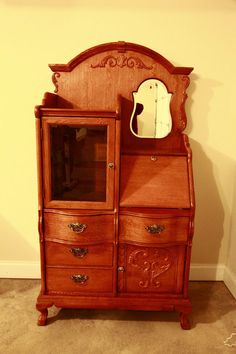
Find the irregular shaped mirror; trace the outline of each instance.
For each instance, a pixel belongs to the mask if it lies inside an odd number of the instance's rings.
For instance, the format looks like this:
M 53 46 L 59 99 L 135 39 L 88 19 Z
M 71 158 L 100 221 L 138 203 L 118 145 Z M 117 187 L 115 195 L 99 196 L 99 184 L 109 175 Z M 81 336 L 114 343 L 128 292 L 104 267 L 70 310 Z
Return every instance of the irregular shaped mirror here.
M 170 110 L 170 102 L 172 94 L 168 92 L 166 87 L 160 80 L 154 79 L 147 79 L 139 86 L 137 91 L 133 92 L 134 104 L 133 110 L 130 121 L 130 128 L 132 133 L 136 136 L 140 138 L 163 138 L 167 136 L 170 132 L 172 128 L 172 120 Z

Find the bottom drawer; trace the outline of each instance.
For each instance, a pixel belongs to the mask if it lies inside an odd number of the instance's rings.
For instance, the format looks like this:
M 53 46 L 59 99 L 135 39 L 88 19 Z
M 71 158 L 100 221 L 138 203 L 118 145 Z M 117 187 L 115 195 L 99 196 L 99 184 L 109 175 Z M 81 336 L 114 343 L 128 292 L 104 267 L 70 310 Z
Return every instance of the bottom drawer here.
M 52 268 L 48 267 L 46 274 L 47 291 L 50 293 L 84 293 L 89 292 L 112 292 L 113 269 L 100 269 L 99 270 L 91 268 Z

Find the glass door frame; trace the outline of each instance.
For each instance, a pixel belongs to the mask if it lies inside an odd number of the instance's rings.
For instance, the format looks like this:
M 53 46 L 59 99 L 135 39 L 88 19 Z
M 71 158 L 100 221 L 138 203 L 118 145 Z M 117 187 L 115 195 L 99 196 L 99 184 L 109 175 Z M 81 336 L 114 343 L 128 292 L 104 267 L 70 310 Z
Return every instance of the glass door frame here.
M 42 132 L 43 146 L 42 150 L 43 158 L 43 178 L 44 200 L 44 204 L 45 208 L 77 209 L 113 209 L 114 203 L 114 186 L 115 168 L 114 164 L 115 160 L 115 118 L 87 117 L 82 117 L 42 117 Z M 86 126 L 107 126 L 107 154 L 106 177 L 106 201 L 76 201 L 58 200 L 52 199 L 52 182 L 51 159 L 51 150 L 50 127 L 53 125 L 65 125 L 69 126 L 71 125 L 75 126 L 76 124 Z

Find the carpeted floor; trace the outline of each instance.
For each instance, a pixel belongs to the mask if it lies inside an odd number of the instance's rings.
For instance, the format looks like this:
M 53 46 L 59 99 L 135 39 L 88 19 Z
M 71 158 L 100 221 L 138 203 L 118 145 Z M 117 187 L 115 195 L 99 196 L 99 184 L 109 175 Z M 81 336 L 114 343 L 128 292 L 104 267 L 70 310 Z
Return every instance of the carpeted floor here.
M 35 301 L 39 291 L 39 280 L 26 280 L 0 279 L 0 354 L 65 354 L 69 353 L 90 354 L 149 354 L 162 353 L 195 354 L 236 353 L 236 302 L 222 282 L 190 282 L 190 295 L 193 305 L 193 313 L 191 317 L 192 327 L 191 331 L 184 331 L 179 327 L 178 315 L 174 313 L 127 311 L 57 309 L 53 308 L 49 309 L 48 326 L 40 327 L 36 325 L 38 313 L 35 309 Z

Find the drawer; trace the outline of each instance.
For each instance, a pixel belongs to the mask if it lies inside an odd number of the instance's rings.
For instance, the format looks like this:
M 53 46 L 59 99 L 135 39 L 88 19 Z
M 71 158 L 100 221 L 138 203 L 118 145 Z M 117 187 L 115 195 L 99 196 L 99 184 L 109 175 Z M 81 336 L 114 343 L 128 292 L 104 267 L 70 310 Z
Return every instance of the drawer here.
M 113 276 L 113 270 L 106 269 L 84 268 L 53 268 L 48 267 L 46 271 L 46 279 L 47 289 L 48 293 L 75 293 L 82 294 L 80 293 L 98 292 L 103 293 L 108 292 L 112 292 Z
M 58 239 L 65 240 L 69 242 L 73 242 L 76 241 L 83 244 L 101 241 L 112 241 L 114 238 L 114 215 L 103 215 L 77 216 L 67 215 L 52 213 L 44 213 L 44 229 L 45 239 Z
M 154 243 L 184 242 L 187 241 L 188 236 L 189 224 L 189 218 L 187 217 L 154 218 L 137 217 L 135 216 L 121 215 L 120 218 L 119 230 L 120 236 L 120 240 L 126 242 L 131 241 L 149 244 Z
M 46 262 L 47 265 L 55 266 L 56 265 L 63 266 L 61 265 L 70 266 L 81 266 L 85 265 L 94 266 L 112 266 L 113 260 L 113 245 L 111 244 L 85 245 L 81 246 L 81 245 L 63 244 L 49 241 L 47 241 L 45 246 Z

